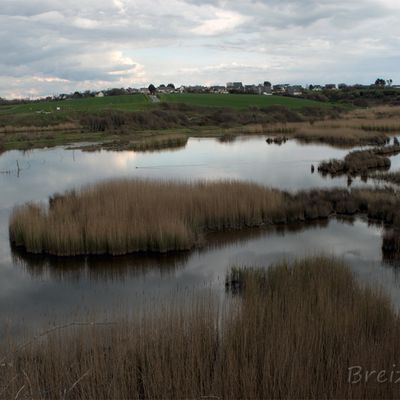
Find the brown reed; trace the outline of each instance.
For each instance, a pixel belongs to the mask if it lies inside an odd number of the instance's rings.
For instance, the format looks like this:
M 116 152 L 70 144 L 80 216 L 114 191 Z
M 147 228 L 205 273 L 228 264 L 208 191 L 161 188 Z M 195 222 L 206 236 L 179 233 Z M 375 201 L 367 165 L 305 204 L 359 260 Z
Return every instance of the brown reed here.
M 343 262 L 330 258 L 316 257 L 291 263 L 282 263 L 264 271 L 258 268 L 234 269 L 227 279 L 229 289 L 235 283 L 238 295 L 225 308 L 207 296 L 188 299 L 185 303 L 165 304 L 159 312 L 131 318 L 111 326 L 92 325 L 65 329 L 53 329 L 40 340 L 30 340 L 23 346 L 1 344 L 3 354 L 0 377 L 0 398 L 69 399 L 157 399 L 206 398 L 212 399 L 271 398 L 305 399 L 318 398 L 350 398 L 361 399 L 400 398 L 400 385 L 389 379 L 392 371 L 395 379 L 399 378 L 398 360 L 400 355 L 400 322 L 387 297 L 378 290 L 359 285 Z M 352 375 L 349 369 L 356 366 L 362 368 L 362 381 L 357 383 L 358 375 Z M 386 371 L 386 381 L 380 384 L 377 377 L 378 371 Z M 364 374 L 368 371 L 377 371 L 367 379 Z

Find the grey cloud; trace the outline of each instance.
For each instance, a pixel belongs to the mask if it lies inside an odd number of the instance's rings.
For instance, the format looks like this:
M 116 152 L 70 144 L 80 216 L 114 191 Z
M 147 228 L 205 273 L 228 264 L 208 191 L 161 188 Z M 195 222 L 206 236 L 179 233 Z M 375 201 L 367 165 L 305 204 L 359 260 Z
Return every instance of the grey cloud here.
M 399 60 L 392 56 L 399 53 L 400 35 L 398 24 L 400 8 L 394 0 L 364 0 L 353 2 L 342 0 L 265 0 L 261 1 L 247 0 L 172 0 L 168 1 L 155 0 L 151 3 L 141 0 L 2 0 L 0 6 L 0 96 L 29 93 L 45 94 L 83 85 L 102 86 L 122 85 L 137 82 L 145 84 L 160 77 L 182 83 L 193 83 L 197 80 L 224 82 L 228 76 L 238 77 L 249 82 L 267 74 L 280 80 L 298 80 L 303 81 L 317 75 L 325 67 L 324 76 L 343 77 L 352 82 L 372 79 L 376 75 L 390 74 L 394 80 L 400 78 L 394 63 Z M 45 84 L 37 77 L 48 78 Z

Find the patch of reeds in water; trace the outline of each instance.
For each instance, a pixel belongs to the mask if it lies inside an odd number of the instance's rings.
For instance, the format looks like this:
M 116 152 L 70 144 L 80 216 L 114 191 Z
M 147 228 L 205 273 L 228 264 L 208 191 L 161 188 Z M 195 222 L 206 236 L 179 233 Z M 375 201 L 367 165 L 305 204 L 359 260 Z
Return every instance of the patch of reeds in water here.
M 129 143 L 126 149 L 135 151 L 144 152 L 157 151 L 163 149 L 170 149 L 181 148 L 187 145 L 188 139 L 188 135 L 178 134 L 171 134 L 167 135 L 163 135 L 152 137 L 147 138 L 137 142 L 133 142 Z
M 400 334 L 400 320 L 387 297 L 376 289 L 366 288 L 357 283 L 349 270 L 342 262 L 329 258 L 316 257 L 291 264 L 283 263 L 266 270 L 257 268 L 234 269 L 227 279 L 227 286 L 230 291 L 235 283 L 237 293 L 229 307 L 220 307 L 218 303 L 205 297 L 187 299 L 186 304 L 164 305 L 161 312 L 133 318 L 108 326 L 94 325 L 62 329 L 54 329 L 39 340 L 28 340 L 24 346 L 1 344 L 4 356 L 1 361 L 0 392 L 4 398 L 124 399 L 233 398 L 288 398 L 292 399 L 307 398 L 400 398 L 400 386 L 394 381 L 399 378 Z M 379 371 L 386 371 L 378 379 Z
M 49 207 L 43 204 L 28 204 L 15 208 L 10 218 L 10 239 L 17 246 L 22 246 L 30 253 L 46 253 L 61 256 L 67 256 L 89 254 L 108 254 L 115 255 L 147 251 L 162 252 L 191 249 L 200 239 L 205 231 L 237 229 L 248 226 L 257 226 L 269 221 L 271 217 L 280 207 L 283 201 L 283 194 L 278 191 L 253 184 L 230 181 L 187 183 L 139 180 L 116 180 L 102 183 L 55 196 L 50 199 Z
M 59 256 L 94 255 L 100 254 L 119 255 L 140 252 L 162 252 L 187 250 L 205 244 L 205 233 L 227 231 L 273 224 L 282 225 L 328 218 L 332 215 L 354 215 L 362 213 L 373 219 L 400 228 L 400 199 L 392 189 L 354 189 L 350 191 L 342 189 L 304 191 L 293 194 L 249 183 L 230 181 L 183 183 L 173 181 L 117 180 L 102 183 L 51 197 L 48 206 L 40 203 L 30 203 L 15 207 L 10 217 L 9 232 L 11 243 L 29 252 Z
M 391 161 L 389 157 L 400 153 L 400 147 L 397 142 L 396 144 L 388 146 L 350 152 L 343 160 L 337 160 L 335 159 L 321 162 L 318 169 L 321 173 L 335 175 L 348 174 L 353 176 L 357 175 L 366 176 L 376 170 L 388 170 L 391 165 Z M 391 180 L 389 175 L 387 180 Z

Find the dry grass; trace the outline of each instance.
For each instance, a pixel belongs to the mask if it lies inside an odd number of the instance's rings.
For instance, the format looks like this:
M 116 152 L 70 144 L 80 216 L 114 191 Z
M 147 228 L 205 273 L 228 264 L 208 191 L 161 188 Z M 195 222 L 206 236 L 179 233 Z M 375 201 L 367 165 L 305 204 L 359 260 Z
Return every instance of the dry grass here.
M 174 250 L 184 250 L 192 248 L 206 231 L 236 229 L 247 226 L 257 226 L 268 221 L 282 203 L 283 196 L 280 192 L 253 184 L 225 181 L 218 182 L 182 183 L 159 181 L 133 180 L 118 180 L 99 184 L 53 197 L 50 201 L 50 207 L 38 204 L 29 204 L 16 208 L 11 216 L 10 227 L 10 238 L 15 245 L 25 247 L 28 252 L 53 254 L 61 256 L 87 254 L 109 254 L 116 255 L 144 251 L 164 252 Z
M 391 161 L 389 157 L 400 153 L 400 145 L 392 145 L 390 146 L 380 147 L 364 150 L 359 150 L 351 152 L 345 156 L 344 160 L 338 160 L 334 159 L 327 161 L 320 162 L 318 169 L 321 173 L 333 175 L 333 176 L 347 174 L 352 176 L 356 176 L 358 175 L 367 177 L 372 171 L 387 170 L 391 167 Z M 394 179 L 394 176 L 388 175 L 386 180 Z M 382 180 L 384 180 L 385 175 L 382 173 Z
M 400 199 L 394 191 L 388 188 L 371 190 L 354 189 L 350 191 L 342 189 L 324 190 L 315 190 L 293 194 L 264 187 L 255 184 L 230 181 L 187 183 L 178 183 L 173 181 L 117 180 L 102 183 L 51 197 L 49 208 L 44 204 L 28 204 L 14 208 L 10 220 L 9 231 L 12 244 L 30 253 L 68 256 L 101 254 L 118 255 L 140 252 L 162 252 L 187 250 L 206 243 L 206 233 L 233 230 L 274 224 L 281 225 L 328 218 L 333 215 L 353 215 L 365 212 L 370 219 L 400 227 Z
M 342 115 L 336 119 L 322 119 L 318 121 L 304 122 L 289 122 L 285 124 L 264 125 L 264 133 L 282 133 L 293 136 L 295 138 L 307 142 L 318 142 L 341 146 L 376 145 L 383 145 L 389 140 L 388 133 L 400 132 L 400 107 L 376 107 L 367 109 L 358 109 Z
M 66 122 L 55 125 L 43 126 L 6 126 L 0 127 L 0 133 L 9 134 L 25 133 L 30 135 L 45 132 L 55 132 L 59 131 L 64 132 L 80 130 L 81 128 L 79 124 L 74 122 Z M 33 140 L 35 138 L 29 137 Z
M 345 126 L 341 127 L 339 123 L 337 127 L 333 126 L 325 126 L 322 124 L 315 124 L 307 127 L 300 128 L 295 134 L 295 137 L 300 140 L 308 142 L 317 142 L 326 143 L 334 145 L 350 146 L 363 145 L 381 145 L 386 144 L 388 139 L 385 134 L 372 130 L 368 131 L 354 127 Z
M 162 149 L 168 149 L 178 148 L 186 146 L 188 140 L 188 136 L 183 134 L 170 134 L 168 135 L 162 135 L 154 136 L 144 140 L 131 144 L 130 149 L 137 151 L 154 151 Z
M 392 172 L 376 172 L 372 174 L 369 174 L 369 177 L 376 180 L 388 182 L 396 184 L 400 184 L 400 171 L 396 171 Z
M 94 149 L 102 148 L 103 149 L 117 151 L 127 151 L 131 150 L 139 152 L 148 152 L 169 149 L 178 149 L 186 146 L 189 136 L 187 134 L 171 134 L 155 135 L 132 140 L 119 140 L 104 144 L 91 146 Z M 87 151 L 89 149 L 84 147 L 83 149 Z
M 297 262 L 291 265 L 281 264 L 266 270 L 254 269 L 234 270 L 228 278 L 228 287 L 240 294 L 230 307 L 219 307 L 217 303 L 204 297 L 189 299 L 186 304 L 164 305 L 159 312 L 131 318 L 114 326 L 77 327 L 71 330 L 55 330 L 39 341 L 30 341 L 25 347 L 2 346 L 8 356 L 2 360 L 0 379 L 0 394 L 1 398 L 70 399 L 107 399 L 258 398 L 358 398 L 400 398 L 400 386 L 393 382 L 377 383 L 377 372 L 359 384 L 349 384 L 349 367 L 360 366 L 363 372 L 385 370 L 389 379 L 391 371 L 400 369 L 397 365 L 400 354 L 400 321 L 386 297 L 376 290 L 360 287 L 344 264 L 333 259 L 314 258 Z

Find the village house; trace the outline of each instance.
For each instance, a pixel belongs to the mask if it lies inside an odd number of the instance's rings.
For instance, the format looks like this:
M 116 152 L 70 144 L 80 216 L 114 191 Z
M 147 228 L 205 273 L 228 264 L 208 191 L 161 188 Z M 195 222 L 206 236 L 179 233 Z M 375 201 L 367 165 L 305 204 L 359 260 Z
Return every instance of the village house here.
M 287 84 L 278 84 L 273 86 L 273 92 L 279 94 L 286 93 L 288 88 L 291 85 Z
M 299 96 L 303 94 L 303 87 L 300 85 L 292 85 L 287 88 L 287 93 L 290 95 L 295 96 Z
M 336 90 L 337 88 L 336 84 L 326 84 L 325 87 L 325 89 L 330 90 Z
M 228 82 L 227 85 L 227 90 L 230 92 L 234 91 L 237 92 L 244 91 L 244 87 L 242 83 L 243 82 Z

